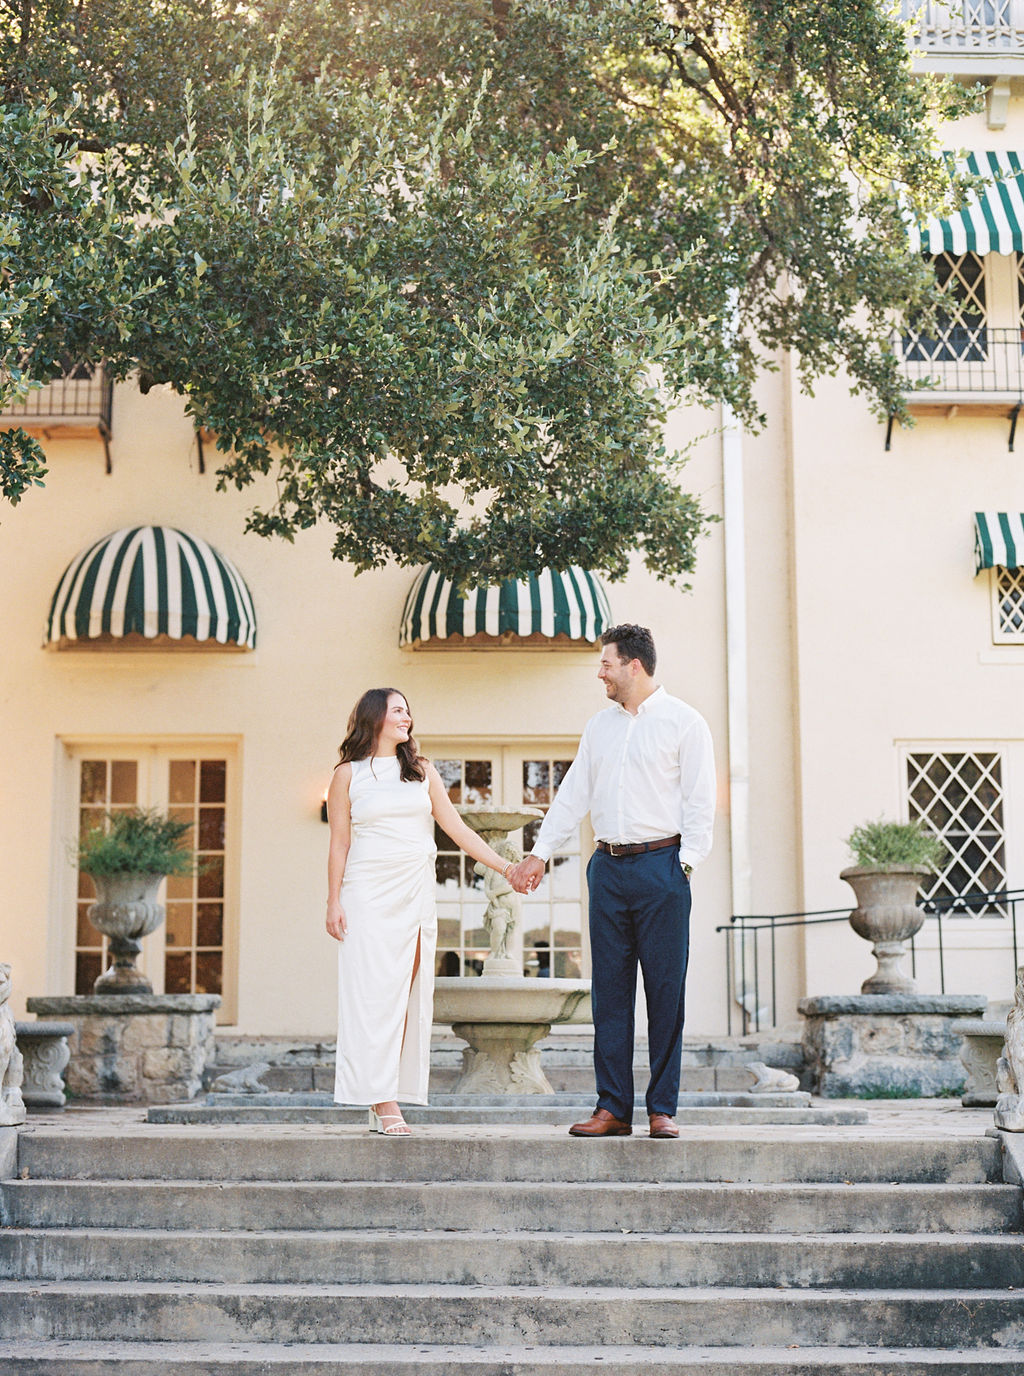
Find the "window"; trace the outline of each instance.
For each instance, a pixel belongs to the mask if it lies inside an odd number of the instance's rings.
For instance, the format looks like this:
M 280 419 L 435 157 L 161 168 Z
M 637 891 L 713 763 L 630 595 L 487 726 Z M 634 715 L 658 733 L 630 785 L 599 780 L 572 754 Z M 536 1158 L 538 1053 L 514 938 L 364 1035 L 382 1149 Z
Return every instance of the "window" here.
M 1024 568 L 1011 569 L 1002 567 L 996 567 L 991 571 L 993 641 L 998 644 L 1024 644 Z
M 455 805 L 527 805 L 547 810 L 572 761 L 573 747 L 484 746 L 472 749 L 454 742 L 426 747 Z M 523 899 L 521 930 L 523 973 L 529 976 L 579 977 L 584 971 L 583 916 L 583 829 L 552 860 L 545 878 L 534 892 Z M 440 829 L 436 830 L 438 853 L 436 864 L 438 927 L 437 974 L 443 976 L 480 974 L 491 944 L 482 920 L 486 905 L 483 878 L 475 873 L 474 862 L 460 852 Z M 527 852 L 532 847 L 539 821 L 510 836 L 511 840 Z
M 951 855 L 944 870 L 923 887 L 926 898 L 946 899 L 974 892 L 996 892 L 1005 888 L 1007 876 L 1003 814 L 1002 758 L 1000 752 L 979 750 L 968 752 L 936 751 L 907 754 L 908 811 L 911 820 L 919 818 L 942 839 Z M 1005 909 L 996 903 L 972 910 L 967 916 L 1005 916 Z
M 938 282 L 948 300 L 948 307 L 937 312 L 934 335 L 910 333 L 904 336 L 904 358 L 908 361 L 948 361 L 978 362 L 987 359 L 986 296 L 985 269 L 983 258 L 972 252 L 957 256 L 946 254 L 936 255 L 933 261 Z
M 140 965 L 158 993 L 216 993 L 222 996 L 221 1020 L 230 1022 L 234 1016 L 232 914 L 236 889 L 237 827 L 230 811 L 236 766 L 233 749 L 224 745 L 207 749 L 110 745 L 106 748 L 88 747 L 71 750 L 79 834 L 101 824 L 107 811 L 154 806 L 193 826 L 187 839 L 197 852 L 197 873 L 167 879 L 159 900 L 166 905 L 166 921 L 145 942 Z M 95 897 L 91 880 L 85 874 L 75 874 L 74 989 L 78 994 L 92 993 L 93 982 L 106 966 L 106 941 L 87 919 L 88 910 Z

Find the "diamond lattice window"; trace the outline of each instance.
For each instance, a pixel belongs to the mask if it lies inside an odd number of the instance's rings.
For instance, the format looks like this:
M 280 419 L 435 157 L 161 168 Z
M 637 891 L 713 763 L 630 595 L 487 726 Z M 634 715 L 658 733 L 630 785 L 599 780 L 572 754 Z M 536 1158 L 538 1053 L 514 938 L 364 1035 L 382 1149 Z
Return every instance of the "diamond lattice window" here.
M 992 570 L 994 639 L 998 643 L 1024 644 L 1024 568 L 1012 569 L 998 567 Z
M 1006 887 L 1001 756 L 996 751 L 910 753 L 907 758 L 909 817 L 922 819 L 946 844 L 950 857 L 944 869 L 924 888 L 925 898 L 943 900 L 978 892 L 995 893 Z M 967 914 L 953 912 L 951 916 L 1005 916 L 1005 909 L 997 903 L 973 907 Z
M 905 337 L 904 356 L 909 361 L 948 361 L 981 362 L 987 358 L 986 297 L 984 261 L 979 255 L 969 252 L 958 256 L 947 254 L 936 255 L 933 262 L 938 282 L 948 302 L 946 308 L 937 311 L 934 333 L 910 333 Z

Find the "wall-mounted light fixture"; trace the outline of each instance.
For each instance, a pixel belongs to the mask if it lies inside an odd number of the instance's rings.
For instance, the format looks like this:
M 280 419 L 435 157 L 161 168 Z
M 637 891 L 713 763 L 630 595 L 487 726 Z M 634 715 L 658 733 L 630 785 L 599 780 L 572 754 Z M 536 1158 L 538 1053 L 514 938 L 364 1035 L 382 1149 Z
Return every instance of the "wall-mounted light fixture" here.
M 329 790 L 325 787 L 322 798 L 320 812 L 320 821 L 325 824 L 329 822 L 328 808 L 327 799 Z

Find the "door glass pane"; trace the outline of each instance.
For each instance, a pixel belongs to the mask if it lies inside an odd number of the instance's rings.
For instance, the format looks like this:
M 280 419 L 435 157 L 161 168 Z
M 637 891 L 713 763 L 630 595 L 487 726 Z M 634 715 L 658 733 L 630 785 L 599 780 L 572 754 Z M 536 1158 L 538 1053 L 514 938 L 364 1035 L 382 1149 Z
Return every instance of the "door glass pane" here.
M 489 953 L 489 940 L 482 924 L 486 901 L 484 895 L 484 877 L 476 873 L 475 865 L 438 826 L 434 828 L 438 851 L 435 869 L 439 924 L 436 971 L 439 976 L 481 974 L 483 958 Z M 495 801 L 496 768 L 494 759 L 475 757 L 448 757 L 433 760 L 452 801 L 457 805 L 487 806 Z
M 138 796 L 138 766 L 135 760 L 113 760 L 111 764 L 111 785 L 110 796 L 112 805 L 134 806 Z

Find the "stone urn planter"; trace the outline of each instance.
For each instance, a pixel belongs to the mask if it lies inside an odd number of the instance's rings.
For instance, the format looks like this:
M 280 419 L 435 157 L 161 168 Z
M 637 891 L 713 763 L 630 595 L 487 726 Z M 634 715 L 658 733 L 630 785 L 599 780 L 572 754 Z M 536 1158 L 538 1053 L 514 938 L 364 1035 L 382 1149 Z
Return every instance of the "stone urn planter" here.
M 886 866 L 855 866 L 844 869 L 840 875 L 854 890 L 858 905 L 849 915 L 850 925 L 858 935 L 872 943 L 878 969 L 861 986 L 861 994 L 907 994 L 916 992 L 916 983 L 902 968 L 906 942 L 920 930 L 925 920 L 925 912 L 915 901 L 921 882 L 932 872 L 929 868 L 914 864 L 890 864 Z
M 93 983 L 95 995 L 153 994 L 152 984 L 135 966 L 143 937 L 154 931 L 165 918 L 165 907 L 157 901 L 157 893 L 164 876 L 195 873 L 194 852 L 183 846 L 183 838 L 192 825 L 152 810 L 130 809 L 107 813 L 105 824 L 84 832 L 78 846 L 78 870 L 90 876 L 96 889 L 97 901 L 88 908 L 87 918 L 108 940 L 112 966 Z
M 136 967 L 135 962 L 141 950 L 141 939 L 155 930 L 165 918 L 165 909 L 156 896 L 164 876 L 159 874 L 122 873 L 92 876 L 98 900 L 89 907 L 87 915 L 91 924 L 107 937 L 112 966 L 93 983 L 95 994 L 152 994 L 152 984 Z

